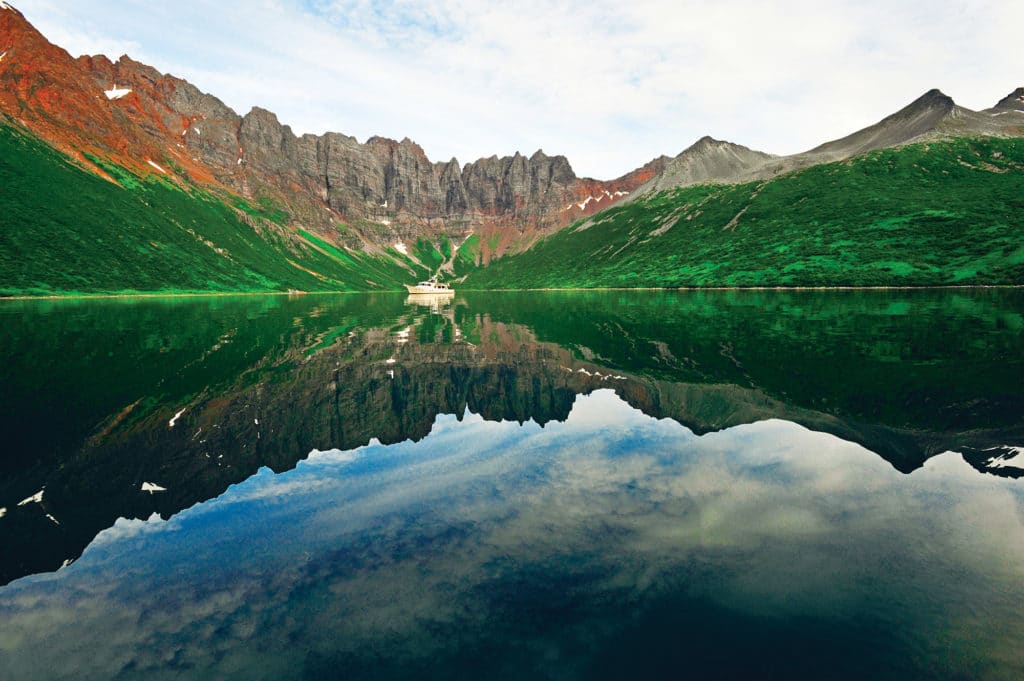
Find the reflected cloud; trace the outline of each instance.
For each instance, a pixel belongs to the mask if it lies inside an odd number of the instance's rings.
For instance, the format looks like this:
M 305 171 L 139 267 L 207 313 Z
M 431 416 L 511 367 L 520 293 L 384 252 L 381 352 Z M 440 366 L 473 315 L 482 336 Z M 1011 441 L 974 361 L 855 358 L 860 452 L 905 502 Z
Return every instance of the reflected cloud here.
M 220 678 L 287 675 L 341 660 L 357 675 L 378 665 L 459 662 L 461 654 L 502 641 L 500 656 L 526 650 L 522 672 L 541 664 L 540 650 L 557 656 L 568 676 L 580 675 L 608 644 L 654 617 L 697 617 L 768 618 L 785 626 L 849 627 L 860 618 L 882 617 L 874 633 L 920 675 L 937 670 L 928 651 L 951 650 L 965 659 L 997 659 L 1024 622 L 1014 605 L 1024 594 L 1024 493 L 1015 481 L 977 474 L 958 454 L 947 451 L 907 477 L 859 445 L 776 419 L 698 436 L 673 420 L 648 417 L 608 389 L 577 397 L 567 420 L 545 424 L 488 421 L 475 414 L 439 416 L 423 440 L 314 453 L 292 471 L 278 475 L 265 468 L 217 498 L 165 520 L 119 521 L 96 539 L 79 561 L 53 575 L 22 579 L 0 591 L 0 607 L 8 619 L 0 631 L 0 650 L 16 674 L 31 678 L 44 659 L 55 677 L 98 678 L 175 674 L 198 668 Z M 679 603 L 679 614 L 655 616 L 666 603 Z M 1002 672 L 1021 671 L 1020 662 L 1003 664 Z M 74 652 L 94 651 L 87 665 Z

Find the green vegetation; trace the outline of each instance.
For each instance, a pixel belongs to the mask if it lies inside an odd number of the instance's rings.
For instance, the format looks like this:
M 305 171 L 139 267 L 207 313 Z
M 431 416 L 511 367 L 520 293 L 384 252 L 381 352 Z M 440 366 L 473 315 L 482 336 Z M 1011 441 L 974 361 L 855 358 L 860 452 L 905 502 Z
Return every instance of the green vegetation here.
M 319 253 L 333 259 L 336 269 L 344 273 L 345 280 L 358 283 L 362 281 L 364 285 L 355 288 L 402 289 L 395 282 L 399 283 L 421 275 L 425 271 L 407 258 L 400 256 L 403 264 L 399 263 L 392 259 L 383 257 L 373 258 L 363 253 L 341 250 L 306 230 L 300 228 L 296 231 Z
M 478 235 L 474 234 L 466 239 L 458 248 L 455 259 L 453 263 L 453 272 L 456 277 L 461 277 L 477 269 L 480 249 L 480 239 Z
M 611 369 L 670 383 L 742 386 L 755 389 L 786 404 L 863 422 L 913 430 L 1015 428 L 1024 407 L 1020 378 L 1024 369 L 1024 291 L 1012 289 L 926 290 L 774 291 L 759 290 L 709 291 L 616 291 L 468 292 L 458 297 L 471 313 L 486 314 L 490 321 L 529 328 L 540 342 L 551 342 L 571 350 L 576 357 Z
M 261 197 L 257 202 L 258 206 L 254 206 L 240 197 L 234 197 L 233 205 L 244 212 L 253 217 L 264 219 L 284 227 L 289 220 L 290 216 L 278 202 L 271 198 L 267 197 Z
M 444 253 L 432 242 L 428 239 L 422 237 L 417 240 L 412 249 L 412 254 L 429 269 L 431 273 L 435 273 L 438 269 L 447 259 Z
M 465 285 L 479 288 L 794 286 L 909 286 L 963 284 L 1024 284 L 1024 139 L 981 138 L 935 142 L 873 152 L 849 161 L 813 167 L 768 181 L 736 185 L 704 185 L 673 190 L 621 205 L 555 233 L 521 254 L 503 258 L 484 269 L 470 273 Z
M 101 158 L 89 159 L 119 183 L 115 184 L 79 168 L 45 144 L 10 127 L 0 127 L 0 295 L 46 295 L 153 292 L 229 292 L 400 289 L 401 285 L 426 273 L 407 260 L 340 250 L 309 232 L 292 233 L 282 225 L 289 219 L 281 206 L 268 198 L 255 205 L 232 197 L 233 205 L 198 189 L 185 190 L 159 177 L 139 177 Z
M 943 141 L 878 151 L 845 162 L 818 166 L 763 182 L 680 188 L 620 205 L 549 236 L 525 252 L 479 267 L 480 239 L 476 234 L 457 247 L 444 235 L 439 241 L 418 238 L 407 257 L 393 249 L 377 254 L 347 250 L 312 232 L 291 228 L 287 208 L 268 196 L 252 201 L 175 185 L 162 176 L 141 177 L 100 157 L 87 157 L 115 183 L 83 170 L 40 141 L 10 127 L 0 128 L 0 296 L 125 293 L 401 290 L 401 284 L 428 277 L 450 260 L 455 277 L 467 277 L 463 288 L 843 286 L 903 286 L 1024 283 L 1024 140 L 987 138 Z M 350 228 L 338 222 L 339 234 Z

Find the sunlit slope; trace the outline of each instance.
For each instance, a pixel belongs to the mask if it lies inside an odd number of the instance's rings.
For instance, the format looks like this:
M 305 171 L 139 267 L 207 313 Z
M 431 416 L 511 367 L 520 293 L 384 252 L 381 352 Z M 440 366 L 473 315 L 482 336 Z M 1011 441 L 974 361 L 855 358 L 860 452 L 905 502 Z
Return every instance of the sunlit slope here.
M 522 254 L 504 258 L 468 276 L 466 286 L 476 288 L 747 286 L 841 286 L 980 284 L 1024 284 L 1024 139 L 980 138 L 947 140 L 876 151 L 844 162 L 818 166 L 763 182 L 685 187 L 637 199 L 561 230 Z
M 427 274 L 426 270 L 400 255 L 357 253 L 336 247 L 302 230 L 292 231 L 274 208 L 254 206 L 229 196 L 219 197 L 194 189 L 187 191 L 153 176 L 141 178 L 99 161 L 117 184 L 75 166 L 45 144 L 11 128 L 0 126 L 0 295 L 147 292 L 306 291 L 396 289 Z

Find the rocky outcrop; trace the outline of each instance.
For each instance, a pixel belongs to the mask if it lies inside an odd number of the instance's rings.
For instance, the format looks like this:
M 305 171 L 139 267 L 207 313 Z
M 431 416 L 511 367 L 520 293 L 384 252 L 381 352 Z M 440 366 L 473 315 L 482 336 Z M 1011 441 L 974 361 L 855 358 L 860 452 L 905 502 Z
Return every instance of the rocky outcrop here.
M 1001 100 L 991 109 L 985 111 L 985 113 L 996 114 L 1003 112 L 1013 112 L 1020 113 L 1024 112 L 1024 87 L 1019 87 Z
M 772 155 L 750 149 L 744 146 L 705 136 L 666 163 L 663 171 L 640 189 L 637 194 L 652 191 L 660 191 L 676 187 L 704 183 L 731 182 L 755 171 L 776 158 Z

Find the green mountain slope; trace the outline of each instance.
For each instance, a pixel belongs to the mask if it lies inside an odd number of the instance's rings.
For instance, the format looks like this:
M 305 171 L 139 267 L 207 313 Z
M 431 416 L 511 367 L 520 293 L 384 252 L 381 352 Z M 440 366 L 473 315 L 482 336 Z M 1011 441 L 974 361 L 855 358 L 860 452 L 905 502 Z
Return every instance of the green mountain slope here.
M 235 197 L 220 198 L 196 189 L 186 191 L 158 178 L 140 178 L 107 163 L 103 167 L 121 186 L 81 169 L 44 143 L 10 127 L 0 126 L 0 295 L 33 295 L 81 293 L 303 291 L 388 289 L 401 290 L 401 283 L 421 279 L 429 272 L 407 258 L 347 251 L 302 230 L 294 232 L 282 226 L 281 216 L 275 207 L 253 206 Z
M 872 152 L 848 161 L 818 166 L 767 181 L 736 185 L 706 185 L 681 188 L 637 199 L 575 224 L 543 240 L 524 253 L 500 259 L 485 269 L 469 273 L 466 288 L 797 286 L 841 286 L 979 284 L 1024 284 L 1024 139 L 980 138 L 924 143 Z

